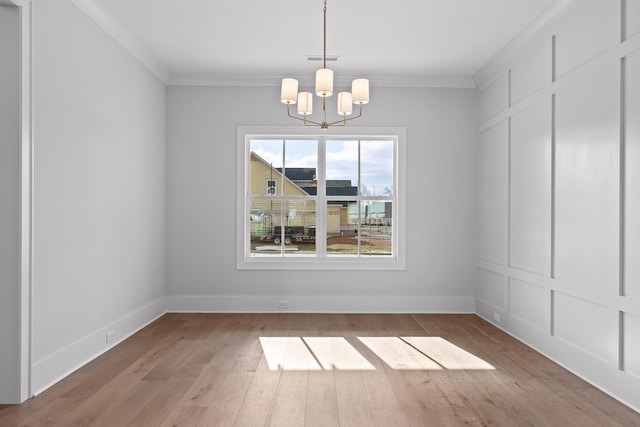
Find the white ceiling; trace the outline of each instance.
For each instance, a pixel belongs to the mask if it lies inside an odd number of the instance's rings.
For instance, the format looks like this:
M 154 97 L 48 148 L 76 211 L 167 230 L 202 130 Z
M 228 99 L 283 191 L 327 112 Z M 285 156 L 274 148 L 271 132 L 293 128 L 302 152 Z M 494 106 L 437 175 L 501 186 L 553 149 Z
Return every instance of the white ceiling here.
M 209 76 L 213 79 L 254 80 L 309 76 L 322 62 L 308 62 L 305 56 L 322 54 L 323 18 L 321 0 L 74 0 L 78 3 L 89 3 L 93 10 L 99 10 L 103 20 L 110 21 L 130 36 L 172 78 L 189 75 Z M 510 41 L 531 25 L 545 19 L 567 5 L 570 0 L 327 0 L 327 54 L 340 56 L 338 61 L 328 63 L 337 75 L 360 76 L 380 81 L 449 78 L 469 78 Z

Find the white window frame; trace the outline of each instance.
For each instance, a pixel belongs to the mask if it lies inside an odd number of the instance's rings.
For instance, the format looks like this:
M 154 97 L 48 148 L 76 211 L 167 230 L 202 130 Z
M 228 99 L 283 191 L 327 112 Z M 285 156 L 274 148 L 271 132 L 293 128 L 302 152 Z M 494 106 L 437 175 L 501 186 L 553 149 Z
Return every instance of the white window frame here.
M 237 126 L 237 177 L 236 269 L 241 270 L 406 270 L 406 129 L 402 127 L 348 127 L 324 130 L 312 128 L 258 126 Z M 393 235 L 393 250 L 391 256 L 359 256 L 326 254 L 326 243 L 321 239 L 316 240 L 316 254 L 305 256 L 251 256 L 249 248 L 250 218 L 250 210 L 248 205 L 250 181 L 249 159 L 250 155 L 250 140 L 255 138 L 282 139 L 311 138 L 339 140 L 340 138 L 351 139 L 358 136 L 362 139 L 390 139 L 395 141 L 394 172 Z M 329 197 L 316 199 L 317 221 L 317 235 L 326 235 L 326 199 L 336 197 Z M 325 152 L 319 149 L 318 169 L 325 167 Z M 325 182 L 318 182 L 319 187 Z

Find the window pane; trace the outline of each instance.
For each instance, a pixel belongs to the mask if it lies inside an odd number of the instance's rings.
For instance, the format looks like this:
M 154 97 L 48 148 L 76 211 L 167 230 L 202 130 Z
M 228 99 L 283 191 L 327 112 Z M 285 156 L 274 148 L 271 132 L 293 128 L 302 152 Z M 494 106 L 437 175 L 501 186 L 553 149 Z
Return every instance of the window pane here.
M 360 253 L 364 255 L 392 255 L 392 201 L 368 200 L 363 200 L 360 205 L 361 217 L 361 224 L 359 232 L 360 242 Z
M 326 196 L 338 196 L 357 195 L 358 177 L 358 141 L 349 141 L 327 140 L 326 145 Z
M 253 200 L 250 204 L 250 251 L 251 255 L 259 254 L 264 255 L 274 254 L 281 255 L 282 251 L 282 239 L 274 233 L 277 230 L 281 230 L 282 212 L 281 200 Z
M 393 196 L 393 154 L 394 152 L 393 141 L 362 141 L 360 146 L 361 172 L 361 181 L 362 195 L 377 196 Z
M 305 200 L 284 200 L 285 209 L 284 214 L 285 227 L 284 231 L 285 255 L 308 254 L 312 254 L 316 252 L 316 205 L 315 200 L 303 199 Z M 282 232 L 279 228 L 275 232 Z
M 282 169 L 283 147 L 283 140 L 250 140 L 250 195 L 280 195 L 282 184 L 281 173 L 278 168 Z
M 303 196 L 310 195 L 315 196 L 317 193 L 317 140 L 285 140 L 285 175 L 287 179 L 285 183 L 285 195 L 298 195 Z M 278 168 L 280 174 L 283 168 Z
M 285 145 L 285 174 L 287 178 L 300 187 L 308 194 L 317 195 L 317 140 L 286 140 Z
M 327 253 L 332 254 L 345 254 L 358 255 L 358 201 L 327 201 Z

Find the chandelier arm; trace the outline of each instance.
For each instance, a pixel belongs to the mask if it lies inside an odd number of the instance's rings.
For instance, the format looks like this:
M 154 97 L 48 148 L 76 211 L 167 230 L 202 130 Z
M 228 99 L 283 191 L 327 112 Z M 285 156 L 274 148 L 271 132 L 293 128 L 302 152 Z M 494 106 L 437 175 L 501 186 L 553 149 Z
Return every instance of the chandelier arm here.
M 290 105 L 291 104 L 287 103 L 287 113 L 289 117 L 294 119 L 299 120 L 304 122 L 305 126 L 309 126 L 308 122 L 312 125 L 320 126 L 323 124 L 321 123 L 310 120 L 306 118 L 306 115 L 302 118 L 292 115 L 291 116 L 290 109 Z
M 339 123 L 343 123 L 342 127 L 343 126 L 346 125 L 346 122 L 360 118 L 362 116 L 363 108 L 363 104 L 359 104 L 360 106 L 360 110 L 358 115 L 353 117 L 348 118 L 344 117 L 344 118 L 331 123 L 328 123 L 327 126 L 338 125 Z

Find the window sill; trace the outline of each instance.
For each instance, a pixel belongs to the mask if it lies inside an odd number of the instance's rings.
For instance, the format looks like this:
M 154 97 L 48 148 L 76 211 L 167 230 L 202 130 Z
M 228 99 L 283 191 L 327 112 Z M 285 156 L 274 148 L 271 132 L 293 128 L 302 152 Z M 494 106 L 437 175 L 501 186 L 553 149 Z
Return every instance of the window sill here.
M 296 257 L 267 257 L 254 257 L 237 260 L 237 270 L 318 270 L 322 271 L 339 270 L 367 271 L 372 270 L 406 270 L 406 264 L 396 257 L 386 256 L 365 257 L 351 256 L 328 256 L 324 258 Z

